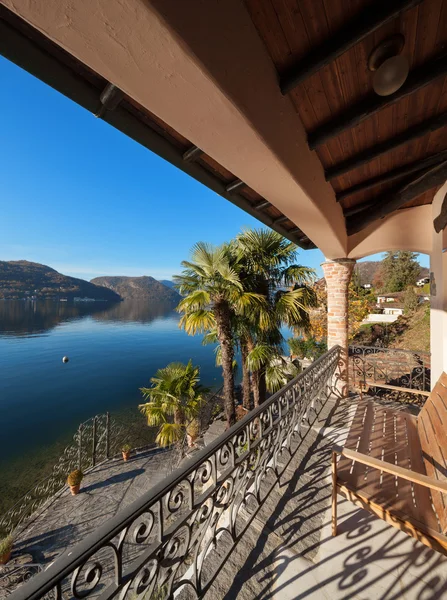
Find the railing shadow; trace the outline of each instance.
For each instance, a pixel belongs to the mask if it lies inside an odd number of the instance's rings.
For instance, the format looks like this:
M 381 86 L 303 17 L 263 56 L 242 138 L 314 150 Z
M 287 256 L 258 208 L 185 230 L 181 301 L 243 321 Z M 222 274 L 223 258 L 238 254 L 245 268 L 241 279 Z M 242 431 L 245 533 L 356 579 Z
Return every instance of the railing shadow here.
M 326 421 L 326 432 L 318 434 L 308 447 L 297 468 L 282 485 L 275 497 L 276 502 L 263 524 L 256 540 L 223 598 L 229 600 L 237 597 L 245 589 L 256 589 L 253 599 L 264 600 L 276 598 L 320 598 L 331 590 L 331 597 L 347 599 L 365 596 L 385 600 L 396 600 L 408 593 L 420 600 L 442 598 L 447 591 L 447 580 L 439 574 L 447 566 L 445 558 L 348 502 L 343 502 L 344 514 L 340 521 L 338 537 L 332 538 L 330 526 L 330 507 L 332 486 L 329 478 L 332 447 L 346 429 L 349 403 L 337 402 Z M 413 574 L 402 579 L 401 574 Z

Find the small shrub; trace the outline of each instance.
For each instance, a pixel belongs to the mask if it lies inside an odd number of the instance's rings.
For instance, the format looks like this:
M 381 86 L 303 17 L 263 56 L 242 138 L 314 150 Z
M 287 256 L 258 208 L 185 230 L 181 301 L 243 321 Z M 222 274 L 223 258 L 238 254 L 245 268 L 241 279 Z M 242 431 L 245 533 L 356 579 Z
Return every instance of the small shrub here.
M 220 403 L 216 403 L 213 408 L 212 411 L 211 417 L 213 419 L 219 416 L 223 411 L 223 407 Z
M 68 475 L 67 482 L 69 486 L 76 486 L 80 484 L 84 476 L 84 475 L 81 470 L 77 469 L 72 472 Z
M 404 299 L 404 310 L 405 314 L 410 314 L 414 312 L 418 306 L 419 300 L 413 286 L 409 286 L 405 292 Z
M 186 429 L 187 433 L 190 437 L 194 439 L 197 438 L 200 432 L 200 428 L 199 423 L 197 419 L 193 419 L 187 426 Z
M 123 453 L 127 453 L 131 451 L 131 445 L 128 443 L 126 443 L 122 445 L 121 450 Z
M 287 342 L 292 354 L 297 356 L 302 359 L 307 358 L 313 360 L 315 360 L 327 351 L 327 344 L 323 341 L 317 341 L 314 336 L 307 339 L 290 338 Z
M 0 556 L 8 554 L 11 550 L 13 545 L 13 537 L 9 535 L 3 538 L 0 538 Z
M 302 359 L 306 358 L 307 350 L 307 345 L 304 339 L 295 338 L 291 338 L 287 340 L 292 356 L 295 355 Z

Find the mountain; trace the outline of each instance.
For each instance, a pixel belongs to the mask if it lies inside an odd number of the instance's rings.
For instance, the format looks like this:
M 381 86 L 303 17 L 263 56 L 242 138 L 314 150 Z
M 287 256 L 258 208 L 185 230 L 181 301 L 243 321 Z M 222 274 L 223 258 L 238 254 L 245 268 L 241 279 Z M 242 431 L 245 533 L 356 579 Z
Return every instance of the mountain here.
M 130 298 L 136 300 L 148 300 L 156 302 L 163 301 L 174 302 L 178 303 L 181 297 L 175 290 L 171 289 L 159 281 L 149 276 L 134 277 L 118 276 L 105 276 L 92 279 L 91 283 L 109 288 L 118 294 L 124 299 Z
M 375 275 L 382 263 L 382 261 L 364 261 L 362 262 L 357 262 L 356 267 L 355 267 L 359 277 L 360 285 L 363 285 L 368 283 L 372 284 L 374 280 Z M 429 269 L 425 267 L 421 267 L 419 277 L 417 278 L 424 278 L 429 276 Z
M 30 297 L 58 299 L 63 298 L 72 299 L 76 297 L 86 297 L 97 300 L 105 300 L 115 302 L 121 299 L 113 290 L 90 283 L 84 280 L 63 275 L 48 266 L 23 260 L 19 261 L 0 261 L 0 298 L 25 298 Z
M 173 287 L 174 289 L 175 283 L 173 281 L 169 280 L 159 280 L 160 282 L 161 283 L 167 287 L 172 289 Z

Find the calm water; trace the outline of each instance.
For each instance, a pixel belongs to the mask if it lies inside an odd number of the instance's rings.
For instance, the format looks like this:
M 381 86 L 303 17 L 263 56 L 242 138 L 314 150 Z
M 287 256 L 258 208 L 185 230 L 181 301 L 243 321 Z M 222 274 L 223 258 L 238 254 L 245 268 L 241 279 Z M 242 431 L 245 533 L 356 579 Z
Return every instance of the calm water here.
M 107 411 L 118 412 L 133 408 L 141 401 L 139 387 L 147 385 L 157 369 L 173 361 L 186 362 L 190 358 L 201 367 L 202 383 L 216 387 L 221 385 L 221 370 L 215 367 L 213 346 L 202 346 L 201 336 L 191 337 L 178 328 L 179 316 L 172 305 L 150 305 L 125 301 L 114 305 L 100 304 L 73 304 L 53 302 L 0 301 L 0 408 L 1 430 L 0 476 L 6 477 L 6 470 L 23 471 L 24 461 L 36 471 L 45 460 L 45 450 L 69 439 L 81 422 L 98 413 Z M 61 363 L 64 355 L 70 357 L 67 364 Z

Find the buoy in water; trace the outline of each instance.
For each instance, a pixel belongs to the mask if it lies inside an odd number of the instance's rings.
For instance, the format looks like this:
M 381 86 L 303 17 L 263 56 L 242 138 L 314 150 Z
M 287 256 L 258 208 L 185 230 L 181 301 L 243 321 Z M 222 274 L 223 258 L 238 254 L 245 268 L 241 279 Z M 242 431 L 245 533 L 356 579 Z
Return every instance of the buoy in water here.
M 67 363 L 69 362 L 69 358 L 66 356 L 64 356 L 62 360 L 63 363 Z

